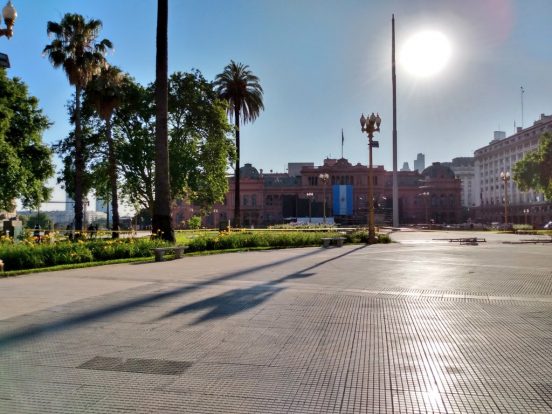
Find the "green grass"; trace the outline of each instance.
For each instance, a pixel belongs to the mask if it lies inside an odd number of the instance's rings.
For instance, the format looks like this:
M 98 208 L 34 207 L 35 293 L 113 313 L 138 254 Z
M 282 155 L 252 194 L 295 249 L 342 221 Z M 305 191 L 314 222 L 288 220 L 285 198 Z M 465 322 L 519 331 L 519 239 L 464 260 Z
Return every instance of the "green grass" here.
M 83 263 L 72 263 L 41 268 L 27 269 L 16 270 L 0 272 L 0 278 L 16 276 L 26 274 L 45 272 L 51 272 L 55 271 L 90 267 L 106 265 L 127 263 L 140 262 L 153 262 L 153 256 L 149 257 L 133 258 L 118 259 L 102 261 L 95 261 Z
M 104 264 L 125 263 L 137 261 L 151 261 L 152 251 L 155 247 L 167 246 L 166 242 L 144 238 L 135 239 L 127 238 L 114 240 L 95 240 L 72 242 L 68 241 L 38 244 L 27 241 L 19 243 L 3 240 L 0 244 L 0 258 L 4 263 L 5 272 L 0 273 L 3 277 L 25 273 L 60 270 L 100 265 Z M 186 255 L 211 254 L 255 250 L 277 249 L 295 247 L 320 246 L 324 237 L 346 237 L 346 243 L 366 243 L 368 238 L 367 231 L 359 231 L 347 234 L 324 231 L 287 231 L 283 230 L 261 231 L 240 230 L 229 232 L 203 231 L 183 232 L 177 233 L 177 244 L 188 246 Z M 387 243 L 391 241 L 387 235 L 378 235 L 378 243 Z

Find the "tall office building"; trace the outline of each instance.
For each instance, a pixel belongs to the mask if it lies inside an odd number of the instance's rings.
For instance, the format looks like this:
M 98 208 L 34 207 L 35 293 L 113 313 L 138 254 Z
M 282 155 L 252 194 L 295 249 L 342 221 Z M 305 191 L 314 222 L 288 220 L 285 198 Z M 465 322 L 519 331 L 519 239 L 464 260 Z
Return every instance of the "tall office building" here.
M 65 211 L 69 211 L 74 212 L 74 201 L 66 192 L 65 197 L 66 202 L 65 205 Z
M 417 158 L 418 159 L 414 160 L 414 170 L 419 172 L 420 174 L 425 168 L 425 156 L 423 153 L 419 153 L 417 154 Z
M 539 144 L 539 138 L 544 132 L 552 131 L 552 115 L 547 116 L 542 113 L 540 119 L 534 122 L 532 126 L 523 129 L 518 127 L 516 133 L 507 137 L 504 131 L 495 131 L 493 139 L 488 145 L 478 149 L 474 152 L 475 164 L 475 189 L 476 197 L 475 204 L 479 207 L 479 219 L 486 221 L 504 221 L 504 204 L 506 200 L 505 184 L 500 176 L 502 172 L 513 175 L 512 170 L 515 163 L 523 158 L 527 153 L 536 149 Z M 509 222 L 520 223 L 524 221 L 525 215 L 524 210 L 529 210 L 528 214 L 534 224 L 538 225 L 552 217 L 552 203 L 544 201 L 543 194 L 533 190 L 525 191 L 520 191 L 514 181 L 511 179 L 506 183 L 508 188 Z

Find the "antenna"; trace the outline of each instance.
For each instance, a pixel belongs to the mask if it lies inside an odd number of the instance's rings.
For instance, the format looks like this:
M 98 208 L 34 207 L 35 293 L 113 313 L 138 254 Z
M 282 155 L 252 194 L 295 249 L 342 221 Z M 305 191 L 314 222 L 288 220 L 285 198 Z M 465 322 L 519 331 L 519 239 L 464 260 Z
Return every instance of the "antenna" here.
M 520 87 L 521 105 L 521 125 L 522 129 L 524 125 L 524 99 L 523 101 L 524 93 L 525 91 L 523 86 Z

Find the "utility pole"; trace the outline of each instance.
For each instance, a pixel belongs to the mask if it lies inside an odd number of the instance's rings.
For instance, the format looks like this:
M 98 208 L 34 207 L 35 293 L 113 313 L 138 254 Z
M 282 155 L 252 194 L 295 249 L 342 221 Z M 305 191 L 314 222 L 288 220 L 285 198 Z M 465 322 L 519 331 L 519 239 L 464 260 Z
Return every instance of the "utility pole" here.
M 396 101 L 396 78 L 395 55 L 395 24 L 394 13 L 392 16 L 392 76 L 393 110 L 393 130 L 392 134 L 393 148 L 393 174 L 392 178 L 393 184 L 392 194 L 393 202 L 393 227 L 399 227 L 399 203 L 397 165 L 397 124 Z

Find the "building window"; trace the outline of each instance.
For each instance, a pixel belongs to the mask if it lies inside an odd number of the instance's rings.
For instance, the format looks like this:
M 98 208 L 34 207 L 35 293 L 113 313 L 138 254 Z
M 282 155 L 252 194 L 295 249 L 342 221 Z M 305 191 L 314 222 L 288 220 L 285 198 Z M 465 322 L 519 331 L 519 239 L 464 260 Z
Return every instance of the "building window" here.
M 316 176 L 309 176 L 308 179 L 309 185 L 314 186 L 318 185 L 318 177 Z
M 243 200 L 242 202 L 243 206 L 247 206 L 249 201 L 249 197 L 247 195 L 243 195 Z
M 256 207 L 256 194 L 254 194 L 251 196 L 252 206 L 255 207 Z

